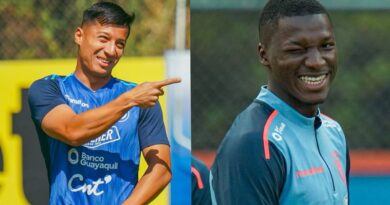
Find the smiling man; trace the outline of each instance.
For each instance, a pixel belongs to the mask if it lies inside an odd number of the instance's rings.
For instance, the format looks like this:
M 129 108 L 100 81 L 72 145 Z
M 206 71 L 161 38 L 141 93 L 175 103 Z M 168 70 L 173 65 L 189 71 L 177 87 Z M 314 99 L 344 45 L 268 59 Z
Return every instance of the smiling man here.
M 111 74 L 112 70 L 122 56 L 134 17 L 128 14 L 116 4 L 104 2 L 100 2 L 93 5 L 84 12 L 82 24 L 76 29 L 74 37 L 79 49 L 75 72 L 67 76 L 52 75 L 36 81 L 29 89 L 29 102 L 33 120 L 38 134 L 48 173 L 50 188 L 50 195 L 49 204 L 128 204 L 135 205 L 148 203 L 167 185 L 171 178 L 170 150 L 162 118 L 161 109 L 157 99 L 164 93 L 161 87 L 181 81 L 175 78 L 137 85 L 114 78 Z M 141 151 L 149 167 L 138 182 L 138 171 Z
M 319 105 L 326 100 L 331 83 L 336 75 L 337 67 L 336 44 L 332 24 L 326 9 L 315 0 L 270 0 L 265 6 L 262 12 L 259 23 L 259 36 L 260 42 L 258 48 L 260 61 L 268 70 L 268 84 L 262 87 L 259 94 L 252 104 L 237 117 L 224 139 L 218 150 L 216 158 L 211 170 L 210 179 L 213 204 L 287 204 L 348 204 L 348 190 L 349 160 L 346 140 L 341 128 L 338 123 L 320 112 Z

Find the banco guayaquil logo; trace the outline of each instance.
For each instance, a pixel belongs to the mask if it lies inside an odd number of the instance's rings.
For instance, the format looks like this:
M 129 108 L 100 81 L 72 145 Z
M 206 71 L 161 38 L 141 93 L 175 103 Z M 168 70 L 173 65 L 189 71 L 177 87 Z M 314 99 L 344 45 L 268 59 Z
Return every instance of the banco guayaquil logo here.
M 82 146 L 89 148 L 94 148 L 110 143 L 120 140 L 120 137 L 118 129 L 116 126 L 113 126 L 100 136 L 97 138 L 88 142 Z

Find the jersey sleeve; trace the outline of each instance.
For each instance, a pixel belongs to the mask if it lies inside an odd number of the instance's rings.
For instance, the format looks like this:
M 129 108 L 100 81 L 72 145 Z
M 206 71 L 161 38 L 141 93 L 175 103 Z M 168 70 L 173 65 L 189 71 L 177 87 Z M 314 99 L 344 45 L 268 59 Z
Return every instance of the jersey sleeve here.
M 161 107 L 158 102 L 156 105 L 150 108 L 141 108 L 140 112 L 140 116 L 138 128 L 139 138 L 141 150 L 147 147 L 158 144 L 165 144 L 169 145 L 169 141 L 168 141 L 164 124 L 162 114 Z
M 261 121 L 254 119 L 262 116 L 254 116 L 242 118 L 240 123 L 234 123 L 232 127 L 226 135 L 222 143 L 219 148 L 217 155 L 211 170 L 210 178 L 211 192 L 213 204 L 234 205 L 245 203 L 247 205 L 258 205 L 256 204 L 270 205 L 279 204 L 279 199 L 283 189 L 286 173 L 286 165 L 285 160 L 282 154 L 272 142 L 269 143 L 270 159 L 265 159 L 261 135 L 262 131 L 261 128 L 248 129 L 242 128 L 246 126 L 261 127 Z
M 31 112 L 32 118 L 39 126 L 47 113 L 55 107 L 61 104 L 67 104 L 62 94 L 57 80 L 48 78 L 44 78 L 36 81 L 31 85 L 28 91 L 28 100 Z

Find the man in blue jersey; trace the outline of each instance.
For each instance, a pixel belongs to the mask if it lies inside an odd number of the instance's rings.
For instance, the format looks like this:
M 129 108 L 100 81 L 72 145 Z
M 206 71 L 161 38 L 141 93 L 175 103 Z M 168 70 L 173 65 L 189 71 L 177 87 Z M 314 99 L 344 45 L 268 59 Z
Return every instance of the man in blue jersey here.
M 164 94 L 162 87 L 173 83 L 177 83 L 181 80 L 175 78 L 156 82 L 151 82 L 138 85 L 120 80 L 112 77 L 111 72 L 122 56 L 134 17 L 128 14 L 116 4 L 104 2 L 99 2 L 84 11 L 82 24 L 75 31 L 74 39 L 79 48 L 75 72 L 67 76 L 60 76 L 52 75 L 34 82 L 29 91 L 29 102 L 34 123 L 38 134 L 48 173 L 50 188 L 49 204 L 145 204 L 149 202 L 167 185 L 171 178 L 170 167 L 170 150 L 162 118 L 161 108 L 158 102 L 158 97 Z M 138 171 L 141 151 L 149 167 L 138 182 Z
M 219 148 L 210 175 L 211 192 L 214 204 L 228 205 L 233 204 L 244 204 L 248 205 L 263 204 L 319 204 L 323 205 L 332 204 L 348 204 L 348 189 L 349 161 L 347 145 L 345 137 L 339 124 L 335 121 L 321 113 L 318 105 L 324 102 L 337 70 L 336 43 L 332 25 L 329 15 L 324 7 L 317 0 L 269 0 L 262 11 L 259 23 L 259 36 L 260 42 L 258 48 L 260 61 L 268 70 L 268 82 L 266 86 L 262 86 L 258 96 L 235 120 Z

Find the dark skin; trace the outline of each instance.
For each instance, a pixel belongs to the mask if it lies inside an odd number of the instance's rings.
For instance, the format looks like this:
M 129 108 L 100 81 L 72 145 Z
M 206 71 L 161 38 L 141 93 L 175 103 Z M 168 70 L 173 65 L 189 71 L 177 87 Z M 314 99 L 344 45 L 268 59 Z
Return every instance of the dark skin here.
M 327 97 L 329 91 L 330 85 L 334 78 L 337 70 L 337 56 L 336 45 L 333 28 L 326 14 L 315 14 L 313 15 L 286 17 L 279 19 L 277 27 L 270 38 L 269 42 L 260 43 L 258 49 L 261 63 L 268 68 L 268 88 L 275 94 L 303 115 L 308 117 L 312 117 L 316 114 L 319 104 L 323 103 Z

